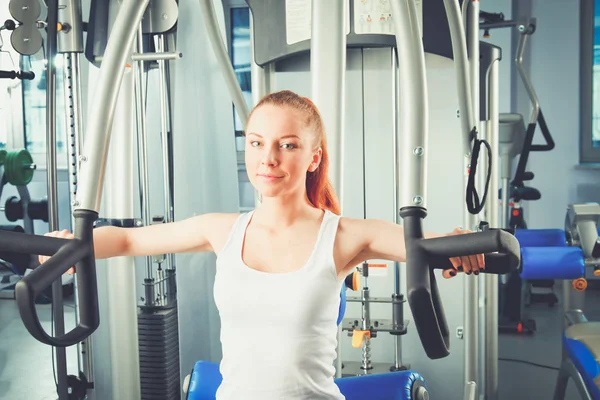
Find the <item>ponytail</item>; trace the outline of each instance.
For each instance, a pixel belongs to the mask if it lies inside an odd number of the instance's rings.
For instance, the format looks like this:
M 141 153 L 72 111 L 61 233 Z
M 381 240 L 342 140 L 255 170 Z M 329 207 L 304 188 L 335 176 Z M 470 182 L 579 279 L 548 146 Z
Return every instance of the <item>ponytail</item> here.
M 341 213 L 338 199 L 334 189 L 328 177 L 329 163 L 329 157 L 326 144 L 326 136 L 323 121 L 317 108 L 311 100 L 305 97 L 302 97 L 293 92 L 286 90 L 269 94 L 262 98 L 253 110 L 255 110 L 262 105 L 268 104 L 282 106 L 288 106 L 302 113 L 305 117 L 304 124 L 314 132 L 316 147 L 321 147 L 322 151 L 322 158 L 318 168 L 313 172 L 307 172 L 306 179 L 306 186 L 307 196 L 312 205 L 317 208 L 328 210 L 338 215 Z M 248 119 L 250 121 L 251 113 Z
M 331 183 L 328 178 L 329 160 L 325 137 L 324 134 L 321 140 L 322 156 L 321 162 L 318 168 L 313 172 L 308 172 L 307 174 L 306 185 L 307 195 L 310 202 L 316 207 L 322 209 L 326 209 L 338 215 L 341 213 L 338 199 Z

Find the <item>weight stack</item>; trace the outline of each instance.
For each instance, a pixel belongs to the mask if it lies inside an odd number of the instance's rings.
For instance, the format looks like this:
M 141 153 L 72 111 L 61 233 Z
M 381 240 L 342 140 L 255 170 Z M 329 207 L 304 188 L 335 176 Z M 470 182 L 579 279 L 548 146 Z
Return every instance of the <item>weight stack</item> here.
M 151 312 L 139 311 L 138 316 L 140 367 L 141 389 L 141 399 L 146 400 L 179 400 L 181 391 L 180 386 L 180 374 L 178 336 L 178 320 L 177 307 Z

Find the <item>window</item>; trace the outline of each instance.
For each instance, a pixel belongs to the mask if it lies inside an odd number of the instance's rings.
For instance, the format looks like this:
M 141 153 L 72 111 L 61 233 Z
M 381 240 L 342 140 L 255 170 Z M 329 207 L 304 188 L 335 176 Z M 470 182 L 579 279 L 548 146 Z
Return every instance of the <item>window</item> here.
M 600 0 L 582 1 L 580 18 L 581 68 L 580 91 L 581 100 L 580 105 L 580 163 L 600 163 Z
M 22 70 L 35 72 L 35 80 L 26 80 L 22 81 L 23 93 L 23 114 L 25 141 L 26 148 L 32 155 L 38 166 L 45 167 L 46 159 L 46 61 L 27 56 L 22 56 Z M 63 56 L 59 54 L 56 58 L 56 126 L 57 154 L 57 168 L 67 168 L 67 134 L 65 116 L 63 74 Z
M 245 7 L 241 8 L 231 8 L 231 13 L 232 29 L 231 33 L 232 39 L 231 44 L 231 57 L 235 73 L 245 99 L 250 108 L 252 104 L 251 89 L 251 69 L 250 65 L 251 61 L 250 34 L 250 17 L 249 8 Z M 235 127 L 236 135 L 240 135 L 244 128 L 236 113 L 235 118 Z

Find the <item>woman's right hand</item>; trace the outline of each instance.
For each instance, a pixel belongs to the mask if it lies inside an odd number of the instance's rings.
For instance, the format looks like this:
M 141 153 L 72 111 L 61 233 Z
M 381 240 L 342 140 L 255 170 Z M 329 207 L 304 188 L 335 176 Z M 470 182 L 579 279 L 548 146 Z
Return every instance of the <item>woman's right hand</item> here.
M 75 238 L 73 234 L 67 230 L 65 228 L 65 230 L 46 233 L 44 236 L 60 238 L 67 239 L 73 239 Z M 50 258 L 50 256 L 41 255 L 40 254 L 38 258 L 40 263 L 41 264 L 42 264 Z M 71 267 L 66 273 L 71 274 L 75 273 L 75 267 Z

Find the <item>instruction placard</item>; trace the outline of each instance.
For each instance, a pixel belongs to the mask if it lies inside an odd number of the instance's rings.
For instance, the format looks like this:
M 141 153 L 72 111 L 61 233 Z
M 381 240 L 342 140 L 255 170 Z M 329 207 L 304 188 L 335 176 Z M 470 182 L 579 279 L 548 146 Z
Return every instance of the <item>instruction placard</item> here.
M 391 0 L 354 0 L 354 32 L 357 34 L 373 34 L 394 35 L 395 33 Z M 422 0 L 416 0 L 416 4 L 420 30 L 422 34 L 423 21 Z
M 286 41 L 288 45 L 291 45 L 311 38 L 311 33 L 312 29 L 311 25 L 312 19 L 312 0 L 286 0 L 285 10 L 286 8 Z M 345 31 L 348 35 L 350 31 L 350 20 L 348 7 L 345 7 Z

